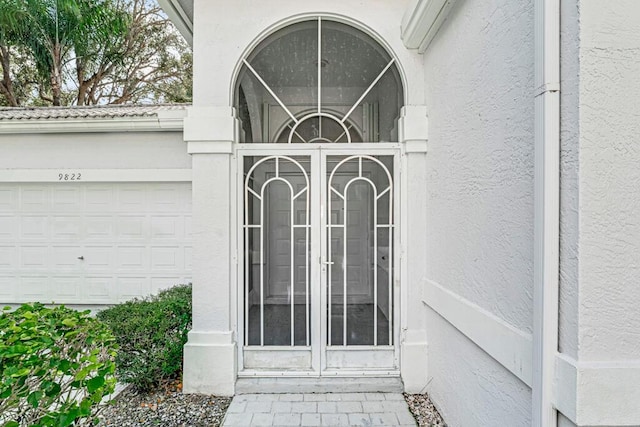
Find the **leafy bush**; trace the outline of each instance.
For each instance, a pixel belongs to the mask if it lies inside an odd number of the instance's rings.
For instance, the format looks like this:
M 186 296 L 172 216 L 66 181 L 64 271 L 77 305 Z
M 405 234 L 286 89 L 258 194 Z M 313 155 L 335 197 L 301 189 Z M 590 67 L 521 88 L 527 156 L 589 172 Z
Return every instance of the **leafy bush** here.
M 63 307 L 51 308 L 36 303 L 23 305 L 13 312 L 7 306 L 0 315 L 0 425 L 7 427 L 30 426 L 47 426 L 92 425 L 101 408 L 100 403 L 104 397 L 112 393 L 115 387 L 115 344 L 113 336 L 105 325 L 91 316 L 89 311 L 80 312 Z
M 109 325 L 116 337 L 119 349 L 116 361 L 118 378 L 122 381 L 129 383 L 144 391 L 150 390 L 167 380 L 173 379 L 179 376 L 182 368 L 182 354 L 188 331 L 191 327 L 191 285 L 180 285 L 161 292 L 157 295 L 141 299 L 137 299 L 113 306 L 98 313 L 97 317 Z

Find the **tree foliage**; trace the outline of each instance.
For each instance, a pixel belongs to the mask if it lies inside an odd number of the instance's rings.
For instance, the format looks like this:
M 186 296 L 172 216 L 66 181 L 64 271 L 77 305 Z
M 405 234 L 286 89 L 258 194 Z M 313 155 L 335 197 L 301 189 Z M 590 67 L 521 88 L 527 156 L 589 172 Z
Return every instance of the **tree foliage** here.
M 113 393 L 115 386 L 115 361 L 116 347 L 113 336 L 107 326 L 91 316 L 89 311 L 80 312 L 63 307 L 51 308 L 36 303 L 23 305 L 13 312 L 6 308 L 0 314 L 0 425 L 7 427 L 32 426 L 70 426 L 93 425 L 100 411 L 102 399 Z
M 191 97 L 191 56 L 189 48 L 154 0 L 0 0 L 0 68 L 2 72 L 0 83 L 0 96 L 6 105 L 88 105 L 137 102 L 188 102 Z

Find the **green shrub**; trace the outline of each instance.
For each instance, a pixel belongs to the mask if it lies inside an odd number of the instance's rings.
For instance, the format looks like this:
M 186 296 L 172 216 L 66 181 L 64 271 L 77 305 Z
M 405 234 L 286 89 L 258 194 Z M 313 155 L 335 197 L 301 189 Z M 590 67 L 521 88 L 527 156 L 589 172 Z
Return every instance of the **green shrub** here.
M 115 344 L 113 336 L 105 325 L 91 316 L 89 311 L 80 312 L 63 307 L 47 308 L 40 303 L 23 305 L 13 312 L 6 308 L 0 313 L 0 425 L 6 427 L 29 426 L 46 426 L 93 425 L 100 410 L 102 399 L 113 392 L 115 385 Z
M 141 390 L 147 391 L 170 379 L 179 377 L 182 367 L 182 351 L 187 339 L 187 334 L 191 326 L 191 285 L 180 285 L 161 292 L 157 295 L 141 299 L 137 299 L 113 306 L 98 313 L 97 317 L 109 325 L 115 336 L 119 347 L 116 363 L 118 376 L 120 380 L 134 385 Z

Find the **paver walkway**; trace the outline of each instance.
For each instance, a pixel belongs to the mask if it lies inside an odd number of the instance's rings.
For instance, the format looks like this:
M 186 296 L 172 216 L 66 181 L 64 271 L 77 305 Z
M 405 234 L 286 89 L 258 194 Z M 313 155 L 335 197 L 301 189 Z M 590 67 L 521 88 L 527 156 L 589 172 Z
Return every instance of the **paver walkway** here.
M 246 427 L 253 426 L 400 426 L 417 426 L 401 393 L 306 393 L 304 394 L 242 394 L 234 397 L 223 422 L 223 427 L 240 426 Z

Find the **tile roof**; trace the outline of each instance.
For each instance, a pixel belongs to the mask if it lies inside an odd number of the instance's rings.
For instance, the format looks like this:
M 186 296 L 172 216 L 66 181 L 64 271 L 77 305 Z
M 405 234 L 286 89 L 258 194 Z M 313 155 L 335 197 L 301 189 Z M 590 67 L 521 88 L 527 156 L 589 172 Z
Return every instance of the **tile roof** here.
M 150 117 L 157 116 L 158 112 L 163 111 L 179 111 L 184 110 L 190 105 L 184 104 L 158 104 L 154 105 L 117 105 L 74 107 L 0 107 L 0 121 L 13 120 L 35 120 L 58 119 L 103 119 L 127 117 Z

